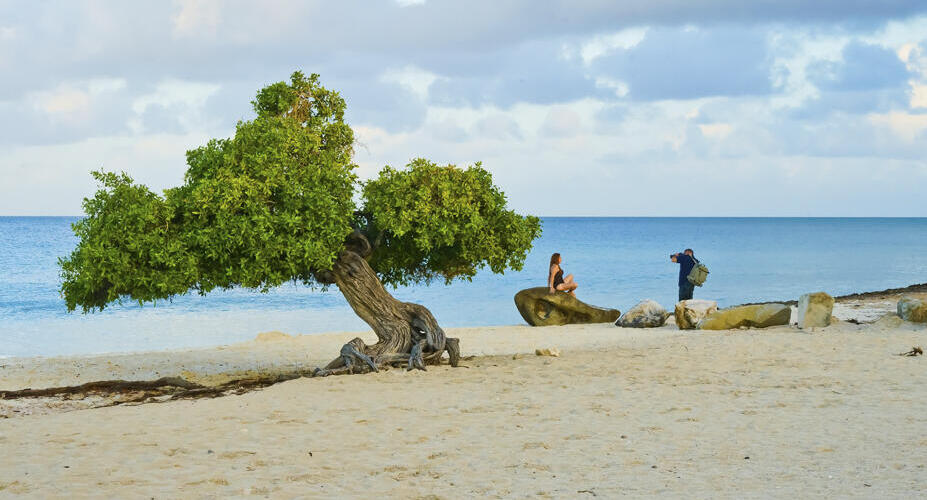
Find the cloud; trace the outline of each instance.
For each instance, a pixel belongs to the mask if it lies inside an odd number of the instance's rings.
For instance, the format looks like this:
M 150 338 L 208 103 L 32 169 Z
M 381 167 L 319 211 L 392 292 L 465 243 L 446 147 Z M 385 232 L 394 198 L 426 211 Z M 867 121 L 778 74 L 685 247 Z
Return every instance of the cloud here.
M 721 140 L 730 135 L 733 130 L 732 125 L 727 123 L 712 123 L 710 124 L 700 124 L 698 126 L 703 136 L 708 138 Z
M 433 0 L 407 8 L 394 2 L 376 2 L 359 9 L 351 4 L 311 0 L 134 2 L 0 3 L 0 116 L 0 177 L 14 180 L 0 198 L 0 214 L 32 208 L 34 213 L 75 213 L 91 167 L 123 168 L 156 187 L 174 185 L 182 175 L 184 150 L 233 133 L 236 121 L 253 117 L 249 102 L 259 87 L 287 78 L 294 69 L 320 73 L 325 86 L 339 91 L 348 103 L 347 119 L 356 132 L 361 177 L 373 176 L 383 164 L 403 165 L 415 155 L 463 165 L 481 159 L 520 210 L 557 214 L 672 214 L 690 192 L 682 180 L 695 172 L 714 183 L 704 197 L 687 201 L 713 215 L 784 210 L 775 200 L 827 178 L 820 171 L 838 172 L 844 189 L 880 189 L 869 203 L 829 194 L 819 205 L 808 201 L 800 210 L 881 212 L 913 198 L 907 183 L 875 180 L 886 168 L 910 178 L 922 178 L 927 147 L 921 112 L 927 109 L 927 3 L 916 1 L 846 3 L 838 0 L 761 2 L 655 0 L 645 3 L 588 1 L 540 3 L 523 0 L 485 4 Z M 570 206 L 549 208 L 551 191 L 576 197 Z M 615 185 L 632 180 L 638 188 L 617 200 L 613 195 Z M 564 165 L 577 165 L 567 186 L 556 180 Z M 758 184 L 771 192 L 760 197 L 748 194 Z
M 588 65 L 598 58 L 608 54 L 618 49 L 627 50 L 632 48 L 639 44 L 645 37 L 647 32 L 647 27 L 642 28 L 631 28 L 623 30 L 607 35 L 600 35 L 595 37 L 588 41 L 583 43 L 579 51 L 580 56 L 585 64 Z
M 394 83 L 404 88 L 422 100 L 427 100 L 430 86 L 440 77 L 435 74 L 412 65 L 408 65 L 401 68 L 387 70 L 380 76 L 380 80 L 387 83 Z
M 876 125 L 887 127 L 893 131 L 897 136 L 908 142 L 913 142 L 919 138 L 927 127 L 927 114 L 913 114 L 902 112 L 891 112 L 884 114 L 873 114 L 868 117 L 871 122 Z
M 765 33 L 738 28 L 721 27 L 713 30 L 697 30 L 682 28 L 669 28 L 651 29 L 645 38 L 627 50 L 616 52 L 595 59 L 589 70 L 600 79 L 605 78 L 626 82 L 629 89 L 628 96 L 635 100 L 690 99 L 712 96 L 768 95 L 772 90 L 769 72 L 769 58 Z
M 173 36 L 180 38 L 203 36 L 215 36 L 220 21 L 221 5 L 217 0 L 174 0 L 174 4 L 178 10 L 172 18 L 173 26 Z
M 908 80 L 909 74 L 904 64 L 896 52 L 886 48 L 857 41 L 853 41 L 844 45 L 841 61 L 820 61 L 814 64 L 808 69 L 813 83 L 821 90 L 868 90 L 902 86 Z
M 207 128 L 203 122 L 209 120 L 201 113 L 208 99 L 219 90 L 220 86 L 216 84 L 168 79 L 157 84 L 153 91 L 135 98 L 130 108 L 137 116 L 130 120 L 130 126 L 137 133 L 147 130 L 158 132 L 171 131 L 188 131 Z

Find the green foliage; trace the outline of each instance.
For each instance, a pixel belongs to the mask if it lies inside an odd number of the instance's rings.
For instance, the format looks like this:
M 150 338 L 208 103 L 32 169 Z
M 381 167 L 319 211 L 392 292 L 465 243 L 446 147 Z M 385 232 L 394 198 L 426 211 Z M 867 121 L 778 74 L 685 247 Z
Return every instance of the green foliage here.
M 506 210 L 506 199 L 479 164 L 465 169 L 438 166 L 426 160 L 413 160 L 405 170 L 384 169 L 378 178 L 363 185 L 364 212 L 356 216 L 353 195 L 358 183 L 352 161 L 353 131 L 344 121 L 345 102 L 338 93 L 321 87 L 316 74 L 308 77 L 296 71 L 289 82 L 274 83 L 259 91 L 253 103 L 257 118 L 238 123 L 234 137 L 213 141 L 187 153 L 188 168 L 182 185 L 157 195 L 124 174 L 93 172 L 101 187 L 92 198 L 84 199 L 85 217 L 72 226 L 80 241 L 70 256 L 60 260 L 63 296 L 69 310 L 90 311 L 124 299 L 146 303 L 187 293 L 239 286 L 265 290 L 291 280 L 313 284 L 317 273 L 331 269 L 349 234 L 357 228 L 376 245 L 370 263 L 387 284 L 428 282 L 437 277 L 469 279 L 485 265 L 498 274 L 507 268 L 520 269 L 533 240 L 540 234 L 539 220 Z
M 69 310 L 81 307 L 85 312 L 124 298 L 145 302 L 169 298 L 192 289 L 204 293 L 218 287 L 241 286 L 265 290 L 291 279 L 311 283 L 314 271 L 329 269 L 352 229 L 355 207 L 352 198 L 357 181 L 351 161 L 352 131 L 343 121 L 344 102 L 337 94 L 318 87 L 316 75 L 308 79 L 296 72 L 290 85 L 278 83 L 261 90 L 255 105 L 258 118 L 238 124 L 234 138 L 213 141 L 187 153 L 188 170 L 182 187 L 167 189 L 161 197 L 123 175 L 94 173 L 101 186 L 93 198 L 83 201 L 86 217 L 73 226 L 80 243 L 69 257 L 60 261 L 63 281 L 61 290 Z M 292 108 L 281 113 L 279 103 L 287 103 Z M 324 99 L 323 103 L 307 102 L 317 95 Z
M 537 217 L 521 216 L 506 208 L 506 197 L 492 182 L 491 174 L 478 163 L 463 170 L 452 165 L 441 166 L 424 159 L 415 159 L 403 171 L 385 167 L 377 178 L 367 183 L 363 187 L 364 211 L 370 218 L 370 233 L 379 241 L 370 263 L 384 282 L 396 285 L 430 281 L 441 276 L 447 283 L 456 278 L 471 279 L 479 269 L 488 266 L 494 273 L 501 273 L 507 268 L 521 270 L 532 241 L 540 235 L 540 223 Z

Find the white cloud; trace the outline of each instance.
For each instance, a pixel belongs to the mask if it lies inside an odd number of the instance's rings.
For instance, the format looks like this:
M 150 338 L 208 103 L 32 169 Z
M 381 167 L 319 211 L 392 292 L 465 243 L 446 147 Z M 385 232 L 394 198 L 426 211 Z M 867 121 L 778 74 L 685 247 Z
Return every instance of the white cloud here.
M 7 26 L 0 26 L 0 41 L 9 41 L 15 39 L 17 36 L 17 30 L 15 27 Z
M 408 7 L 418 5 L 424 5 L 426 2 L 426 0 L 394 0 L 400 7 Z
M 595 85 L 597 88 L 612 89 L 617 97 L 625 97 L 629 91 L 629 87 L 625 82 L 607 77 L 602 77 L 600 76 L 595 78 Z
M 111 79 L 105 78 L 76 82 L 62 83 L 52 90 L 39 91 L 28 94 L 27 98 L 32 104 L 34 108 L 41 111 L 56 121 L 71 121 L 79 119 L 91 111 L 95 99 L 105 94 L 123 90 L 126 86 L 126 81 L 122 79 Z
M 912 108 L 927 108 L 927 85 L 918 84 L 913 81 L 910 82 L 911 89 L 910 106 Z
M 174 6 L 179 11 L 172 17 L 173 27 L 173 35 L 178 38 L 202 36 L 215 36 L 217 28 L 220 22 L 221 6 L 217 0 L 174 0 Z
M 776 54 L 771 65 L 771 79 L 774 87 L 780 90 L 781 94 L 771 100 L 770 104 L 777 108 L 791 108 L 798 107 L 805 102 L 820 95 L 819 89 L 808 79 L 807 69 L 811 64 L 826 61 L 838 62 L 842 60 L 842 51 L 852 38 L 840 34 L 812 33 L 805 31 L 780 30 L 772 33 L 767 42 L 773 54 Z
M 423 101 L 427 99 L 430 86 L 440 77 L 428 71 L 417 67 L 413 65 L 408 65 L 401 68 L 391 69 L 386 71 L 380 76 L 380 80 L 387 83 L 393 83 L 401 86 L 415 95 Z
M 647 33 L 647 28 L 630 28 L 608 35 L 599 35 L 582 44 L 579 52 L 584 64 L 589 64 L 596 59 L 606 55 L 611 52 L 618 49 L 627 50 L 632 48 L 644 40 Z
M 142 133 L 144 128 L 140 117 L 152 106 L 159 106 L 170 109 L 184 128 L 188 130 L 195 130 L 203 125 L 205 119 L 202 115 L 202 110 L 208 98 L 218 91 L 221 87 L 215 84 L 168 79 L 158 84 L 153 92 L 138 97 L 132 103 L 132 111 L 138 116 L 130 120 L 129 127 L 136 133 Z
M 891 130 L 899 137 L 908 142 L 914 142 L 923 130 L 927 129 L 927 114 L 911 114 L 903 112 L 891 112 L 883 114 L 871 114 L 867 117 L 871 123 L 880 126 L 887 127 Z
M 701 132 L 705 137 L 718 140 L 723 139 L 729 135 L 733 130 L 732 125 L 727 123 L 713 123 L 711 124 L 700 124 L 699 128 Z

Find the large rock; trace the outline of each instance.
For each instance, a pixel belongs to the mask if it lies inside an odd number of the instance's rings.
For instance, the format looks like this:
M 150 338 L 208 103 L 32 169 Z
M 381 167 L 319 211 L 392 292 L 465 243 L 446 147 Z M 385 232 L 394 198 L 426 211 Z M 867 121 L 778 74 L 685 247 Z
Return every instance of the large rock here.
M 835 299 L 825 292 L 817 292 L 802 295 L 799 300 L 797 309 L 798 327 L 803 329 L 813 327 L 824 327 L 830 325 L 832 318 L 832 313 Z
M 695 329 L 700 321 L 707 317 L 710 314 L 718 310 L 717 302 L 709 300 L 695 299 L 690 299 L 678 302 L 675 307 L 674 314 L 676 324 L 681 330 Z
M 897 305 L 897 314 L 906 321 L 922 323 L 927 323 L 927 301 L 923 298 L 908 296 L 903 296 L 899 301 Z
M 644 300 L 633 307 L 622 315 L 616 323 L 616 326 L 638 328 L 650 328 L 663 326 L 668 316 L 666 310 L 658 303 L 652 300 Z
M 774 303 L 742 306 L 715 311 L 699 323 L 698 328 L 705 330 L 723 330 L 734 329 L 743 327 L 762 328 L 781 325 L 788 325 L 791 317 L 791 306 Z
M 584 303 L 570 294 L 562 292 L 549 293 L 548 287 L 537 287 L 523 290 L 516 294 L 514 298 L 516 306 L 520 313 L 527 323 L 533 326 L 545 326 L 584 323 L 596 323 L 615 322 L 620 315 L 620 310 L 601 308 Z

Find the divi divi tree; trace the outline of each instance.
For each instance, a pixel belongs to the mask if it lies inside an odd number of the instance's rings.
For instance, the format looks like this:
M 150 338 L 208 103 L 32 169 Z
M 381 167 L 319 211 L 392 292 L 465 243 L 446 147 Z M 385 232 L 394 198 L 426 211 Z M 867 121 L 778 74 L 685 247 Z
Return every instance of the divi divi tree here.
M 183 184 L 157 194 L 124 174 L 93 172 L 101 188 L 82 203 L 86 216 L 72 225 L 79 242 L 71 255 L 60 260 L 63 294 L 68 310 L 99 311 L 112 303 L 130 299 L 141 304 L 185 294 L 240 287 L 263 291 L 293 281 L 326 290 L 335 284 L 356 313 L 373 329 L 379 340 L 371 346 L 356 338 L 344 346 L 338 358 L 314 372 L 318 375 L 375 370 L 386 365 L 402 365 L 424 369 L 424 364 L 439 363 L 446 351 L 453 366 L 460 358 L 459 339 L 448 338 L 429 310 L 422 305 L 398 301 L 388 293 L 383 284 L 394 286 L 472 278 L 483 267 L 500 274 L 506 269 L 521 269 L 532 242 L 540 233 L 539 219 L 509 211 L 504 194 L 493 184 L 491 174 L 478 163 L 465 169 L 415 158 L 403 169 L 384 167 L 372 181 L 360 182 L 355 173 L 352 129 L 344 122 L 345 102 L 338 93 L 321 87 L 317 77 L 295 72 L 289 82 L 279 82 L 261 89 L 252 103 L 257 117 L 238 123 L 233 138 L 215 139 L 187 153 L 187 168 Z

